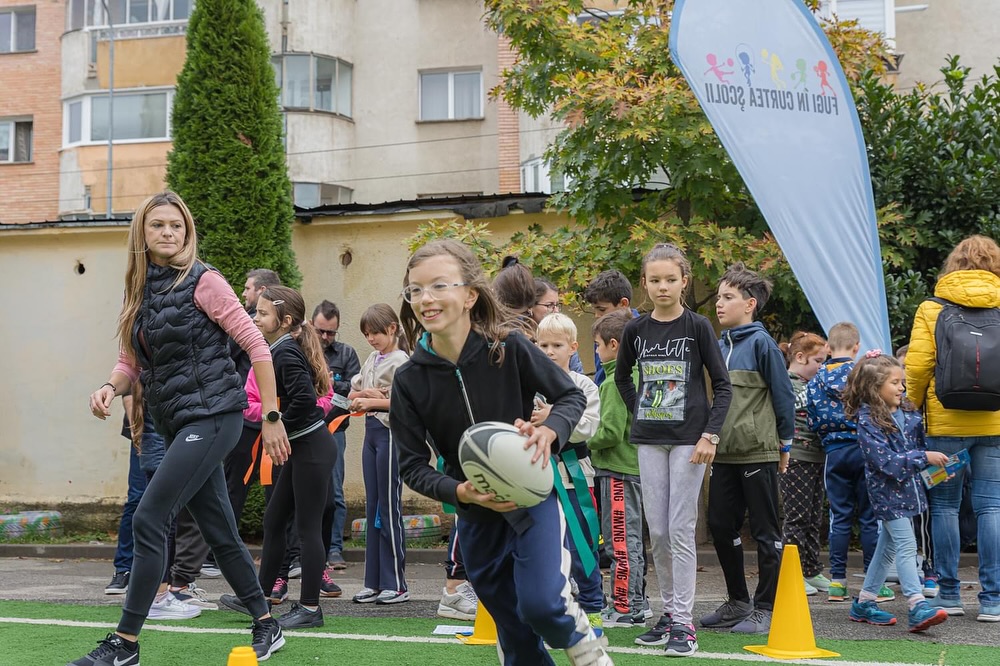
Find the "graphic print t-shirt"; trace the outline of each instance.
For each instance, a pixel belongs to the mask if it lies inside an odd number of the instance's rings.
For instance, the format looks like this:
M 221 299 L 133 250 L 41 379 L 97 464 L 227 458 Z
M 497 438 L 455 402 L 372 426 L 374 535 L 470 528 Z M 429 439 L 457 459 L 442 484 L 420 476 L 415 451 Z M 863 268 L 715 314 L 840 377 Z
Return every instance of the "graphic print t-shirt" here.
M 615 380 L 626 404 L 634 416 L 630 440 L 636 444 L 671 444 L 694 445 L 703 432 L 720 432 L 726 409 L 713 428 L 710 422 L 710 411 L 703 368 L 707 368 L 713 377 L 729 377 L 709 320 L 686 309 L 680 318 L 669 322 L 657 321 L 647 314 L 628 323 L 623 334 L 617 361 Z M 631 384 L 631 369 L 637 365 L 639 370 L 639 386 Z M 728 392 L 725 401 L 728 406 Z

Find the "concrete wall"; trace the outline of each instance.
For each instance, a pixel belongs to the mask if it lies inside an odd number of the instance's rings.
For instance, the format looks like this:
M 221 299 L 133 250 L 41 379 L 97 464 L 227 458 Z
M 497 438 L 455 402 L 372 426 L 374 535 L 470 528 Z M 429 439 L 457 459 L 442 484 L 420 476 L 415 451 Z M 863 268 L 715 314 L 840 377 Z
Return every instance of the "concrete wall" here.
M 0 284 L 23 286 L 5 290 L 6 308 L 10 314 L 0 332 L 0 345 L 15 352 L 5 355 L 0 393 L 0 420 L 4 425 L 0 445 L 0 503 L 73 504 L 122 501 L 127 484 L 128 442 L 119 435 L 123 410 L 117 402 L 110 419 L 102 422 L 89 414 L 88 397 L 107 377 L 116 359 L 115 323 L 120 309 L 127 228 L 108 227 L 0 231 Z M 407 253 L 405 241 L 423 220 L 453 218 L 449 211 L 322 219 L 294 226 L 293 243 L 304 278 L 303 292 L 309 312 L 324 297 L 337 303 L 342 311 L 341 339 L 354 347 L 363 360 L 371 351 L 358 329 L 359 316 L 368 305 L 382 301 L 397 307 Z M 363 423 L 350 426 L 345 491 L 350 502 L 364 501 L 360 457 Z M 497 242 L 536 221 L 548 227 L 567 223 L 560 215 L 512 215 L 489 221 Z M 581 351 L 591 349 L 590 317 L 579 317 Z M 352 260 L 345 267 L 340 258 L 349 251 Z M 580 352 L 589 366 L 590 353 Z M 406 499 L 417 497 L 407 490 Z
M 963 65 L 972 67 L 972 78 L 976 79 L 986 74 L 992 74 L 1000 56 L 1000 40 L 996 34 L 1000 23 L 1000 4 L 994 0 L 910 0 L 904 4 L 928 4 L 925 11 L 896 13 L 896 42 L 898 51 L 904 54 L 897 85 L 902 90 L 912 89 L 918 82 L 939 86 L 942 78 L 940 71 L 947 55 L 958 54 Z M 900 0 L 896 5 L 905 6 Z

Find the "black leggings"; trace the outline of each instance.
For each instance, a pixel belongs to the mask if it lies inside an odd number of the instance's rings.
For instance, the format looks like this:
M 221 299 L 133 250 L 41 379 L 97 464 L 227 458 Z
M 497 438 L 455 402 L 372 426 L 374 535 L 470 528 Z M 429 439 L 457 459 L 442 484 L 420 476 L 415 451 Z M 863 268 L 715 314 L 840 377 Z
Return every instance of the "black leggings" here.
M 167 566 L 167 533 L 182 507 L 186 505 L 216 557 L 219 566 L 228 583 L 255 617 L 261 617 L 268 613 L 268 607 L 255 575 L 253 561 L 239 535 L 228 497 L 222 461 L 236 443 L 242 428 L 242 412 L 230 412 L 198 420 L 183 427 L 171 437 L 166 437 L 166 452 L 147 487 L 133 517 L 135 551 L 130 583 L 117 631 L 135 636 L 140 632 Z
M 309 606 L 318 605 L 320 587 L 326 562 L 326 549 L 323 542 L 323 516 L 331 483 L 333 467 L 338 453 L 333 437 L 324 426 L 298 438 L 291 442 L 291 454 L 279 474 L 264 516 L 264 540 L 259 579 L 261 588 L 270 591 L 278 575 L 286 549 L 286 525 L 293 516 L 300 540 L 302 573 L 300 603 Z

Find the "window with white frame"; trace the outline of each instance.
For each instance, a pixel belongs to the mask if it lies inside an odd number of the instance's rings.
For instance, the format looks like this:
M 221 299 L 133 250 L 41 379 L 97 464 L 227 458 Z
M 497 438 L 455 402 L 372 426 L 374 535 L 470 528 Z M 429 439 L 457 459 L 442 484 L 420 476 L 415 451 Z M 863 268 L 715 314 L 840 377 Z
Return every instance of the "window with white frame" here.
M 315 208 L 321 206 L 352 203 L 353 189 L 339 185 L 327 183 L 293 182 L 293 197 L 294 205 L 301 208 Z
M 34 6 L 0 10 L 0 53 L 9 53 L 35 50 L 35 30 L 36 14 Z
M 481 70 L 459 70 L 455 71 L 424 71 L 419 74 L 419 93 L 420 121 L 479 119 L 483 118 L 483 83 Z
M 32 146 L 33 122 L 29 119 L 0 119 L 0 163 L 30 162 L 32 158 Z
M 351 118 L 352 110 L 352 87 L 353 65 L 338 58 L 311 54 L 289 54 L 272 56 L 272 64 L 275 70 L 276 82 L 281 91 L 281 103 L 284 108 L 331 112 Z
M 108 25 L 109 13 L 111 21 L 115 26 L 188 20 L 193 7 L 193 0 L 105 0 L 77 0 L 67 0 L 67 29 L 71 30 L 86 27 L 99 27 Z
M 567 178 L 561 173 L 552 169 L 546 161 L 539 157 L 530 159 L 521 164 L 521 175 L 522 191 L 526 193 L 550 193 L 566 191 Z
M 105 94 L 93 94 L 67 101 L 64 105 L 64 145 L 107 142 L 110 133 L 114 142 L 170 140 L 169 116 L 174 92 L 166 89 L 140 92 L 115 91 L 113 98 L 113 119 L 109 119 L 109 96 Z M 114 131 L 109 133 L 109 121 L 114 123 Z

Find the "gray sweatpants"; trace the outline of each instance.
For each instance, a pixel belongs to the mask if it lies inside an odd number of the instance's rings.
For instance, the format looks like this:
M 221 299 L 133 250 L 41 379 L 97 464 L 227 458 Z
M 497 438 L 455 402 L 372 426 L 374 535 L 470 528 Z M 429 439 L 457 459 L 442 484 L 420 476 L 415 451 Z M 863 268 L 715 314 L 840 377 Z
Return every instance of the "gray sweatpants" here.
M 216 561 L 229 584 L 254 616 L 258 618 L 268 613 L 268 607 L 258 582 L 253 562 L 239 535 L 228 496 L 222 461 L 238 440 L 243 424 L 241 412 L 229 412 L 189 423 L 167 439 L 166 451 L 142 498 L 133 518 L 135 548 L 131 578 L 118 629 L 122 634 L 139 634 L 167 565 L 166 534 L 181 508 L 186 505 L 216 557 Z
M 695 592 L 697 565 L 695 534 L 700 494 L 705 474 L 705 464 L 691 464 L 690 459 L 695 449 L 695 445 L 673 446 L 641 445 L 637 447 L 644 508 L 650 535 L 651 549 L 662 598 L 664 614 L 672 614 L 674 622 L 692 625 L 692 614 Z
M 601 508 L 601 531 L 604 536 L 605 547 L 612 559 L 611 578 L 611 605 L 617 613 L 632 614 L 644 611 L 644 550 L 642 534 L 642 492 L 639 481 L 633 477 L 629 479 L 617 478 L 597 469 L 597 483 Z

